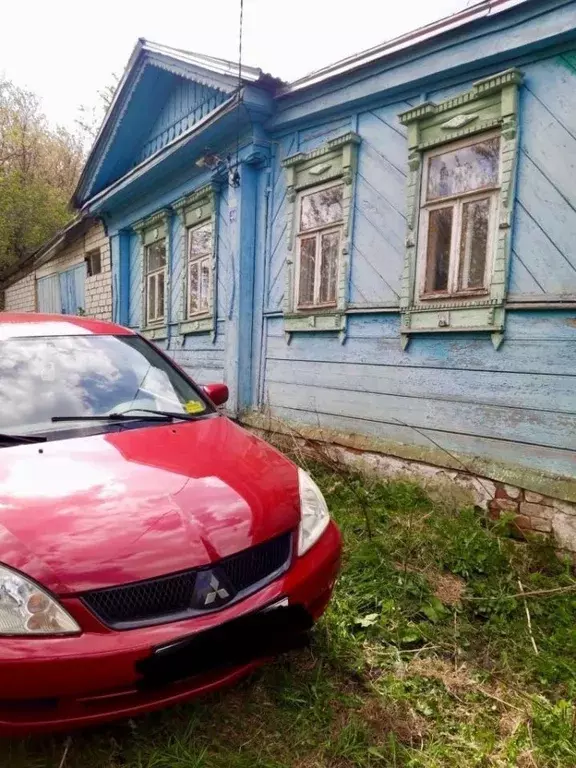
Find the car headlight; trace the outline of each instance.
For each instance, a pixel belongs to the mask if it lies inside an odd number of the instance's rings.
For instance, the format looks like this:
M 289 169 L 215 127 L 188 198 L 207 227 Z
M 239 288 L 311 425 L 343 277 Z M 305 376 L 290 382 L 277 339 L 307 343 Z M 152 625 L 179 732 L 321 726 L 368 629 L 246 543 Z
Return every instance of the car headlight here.
M 302 555 L 312 547 L 324 532 L 329 524 L 330 518 L 326 502 L 322 493 L 312 478 L 303 470 L 299 467 L 299 484 L 301 511 L 301 520 L 299 530 L 298 555 Z
M 4 566 L 0 566 L 0 635 L 38 635 L 69 634 L 79 632 L 80 628 L 74 619 L 46 592 L 37 585 L 20 574 Z

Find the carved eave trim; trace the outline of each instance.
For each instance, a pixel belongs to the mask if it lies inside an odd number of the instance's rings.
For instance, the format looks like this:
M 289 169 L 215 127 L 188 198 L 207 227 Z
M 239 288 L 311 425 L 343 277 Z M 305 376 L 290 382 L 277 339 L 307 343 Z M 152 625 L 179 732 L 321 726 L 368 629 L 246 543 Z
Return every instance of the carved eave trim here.
M 405 125 L 463 106 L 501 90 L 508 85 L 520 85 L 522 81 L 522 72 L 514 67 L 503 72 L 475 82 L 471 90 L 465 93 L 438 103 L 428 101 L 399 114 L 400 122 Z
M 180 198 L 174 202 L 172 206 L 174 210 L 180 213 L 186 209 L 193 206 L 198 203 L 209 202 L 217 191 L 215 183 L 209 183 L 189 194 Z
M 287 168 L 292 167 L 311 160 L 320 158 L 342 147 L 347 144 L 353 144 L 358 145 L 361 141 L 361 137 L 357 134 L 353 132 L 349 132 L 341 136 L 330 140 L 320 148 L 311 151 L 307 153 L 300 152 L 285 158 L 282 162 L 283 167 Z
M 145 232 L 150 229 L 160 226 L 166 226 L 168 222 L 171 212 L 171 208 L 163 208 L 150 216 L 138 221 L 132 225 L 132 229 L 140 234 Z

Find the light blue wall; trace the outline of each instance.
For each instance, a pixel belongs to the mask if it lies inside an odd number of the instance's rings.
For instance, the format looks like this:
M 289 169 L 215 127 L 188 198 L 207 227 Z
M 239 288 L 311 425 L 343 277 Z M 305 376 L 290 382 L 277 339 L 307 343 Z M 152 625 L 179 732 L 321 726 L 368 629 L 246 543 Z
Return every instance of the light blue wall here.
M 370 103 L 369 107 L 279 136 L 273 172 L 266 308 L 265 366 L 259 406 L 284 419 L 349 435 L 364 435 L 393 454 L 451 459 L 449 454 L 475 468 L 499 465 L 501 477 L 510 468 L 510 478 L 518 481 L 526 470 L 576 478 L 576 307 L 563 310 L 560 303 L 576 300 L 576 56 L 565 51 L 518 63 L 525 76 L 520 105 L 521 138 L 508 302 L 518 308 L 507 311 L 505 342 L 496 352 L 488 334 L 433 334 L 413 337 L 407 350 L 401 351 L 398 308 L 406 229 L 405 210 L 407 142 L 397 114 L 425 98 L 438 101 L 469 89 L 473 81 L 486 73 L 472 73 L 444 88 L 423 93 L 416 90 L 389 104 Z M 294 333 L 288 343 L 281 318 L 287 252 L 286 229 L 286 184 L 280 161 L 288 155 L 318 147 L 328 139 L 353 129 L 361 136 L 355 194 L 349 299 L 348 333 L 344 345 L 334 333 Z M 505 61 L 494 64 L 491 71 L 500 71 L 518 62 Z M 299 109 L 313 114 L 314 101 Z M 535 300 L 546 309 L 530 309 Z M 325 98 L 318 96 L 319 109 Z
M 529 474 L 551 478 L 550 490 L 562 494 L 554 478 L 576 478 L 576 0 L 529 2 L 498 20 L 488 19 L 481 29 L 459 33 L 309 90 L 280 98 L 265 131 L 252 125 L 253 135 L 243 141 L 240 189 L 223 186 L 218 205 L 217 333 L 213 341 L 208 333 L 179 337 L 178 325 L 183 269 L 183 232 L 176 216 L 171 225 L 169 337 L 161 346 L 201 383 L 222 379 L 231 386 L 231 411 L 266 411 L 289 421 L 332 430 L 331 434 L 362 437 L 384 452 L 463 467 L 518 484 Z M 427 99 L 439 101 L 467 90 L 475 80 L 516 65 L 525 75 L 520 97 L 520 143 L 504 344 L 496 351 L 487 333 L 449 333 L 414 336 L 404 352 L 400 342 L 399 297 L 406 231 L 407 140 L 397 114 Z M 354 192 L 346 341 L 331 332 L 285 334 L 282 315 L 286 279 L 288 199 L 282 159 L 294 153 L 310 151 L 351 130 L 361 135 Z M 133 327 L 140 328 L 141 281 L 139 245 L 131 225 L 206 183 L 209 177 L 190 162 L 147 183 L 121 208 L 108 211 L 119 313 Z M 154 152 L 154 142 L 169 142 L 171 127 L 202 115 L 211 94 L 173 77 L 157 86 L 155 126 L 134 147 L 135 158 Z M 232 146 L 229 133 L 210 147 L 225 158 Z M 196 156 L 206 150 L 198 144 Z

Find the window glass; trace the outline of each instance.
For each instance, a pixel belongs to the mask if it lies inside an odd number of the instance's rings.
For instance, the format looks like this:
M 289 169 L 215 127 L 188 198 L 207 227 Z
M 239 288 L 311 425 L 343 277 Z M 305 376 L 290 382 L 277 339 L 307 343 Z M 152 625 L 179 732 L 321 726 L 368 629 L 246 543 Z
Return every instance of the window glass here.
M 193 229 L 189 230 L 189 258 L 193 258 L 212 253 L 213 245 L 213 230 L 211 221 L 204 224 Z
M 177 370 L 143 339 L 131 336 L 54 336 L 0 340 L 0 432 L 22 434 L 37 432 L 45 434 L 59 430 L 82 429 L 85 424 L 68 422 L 51 423 L 52 416 L 103 415 L 139 407 L 181 413 L 210 410 L 201 395 Z M 191 411 L 190 402 L 199 404 Z
M 464 203 L 462 209 L 462 225 L 460 247 L 460 289 L 481 288 L 484 284 L 486 267 L 490 208 L 490 198 Z
M 304 305 L 310 305 L 314 303 L 314 290 L 315 274 L 316 252 L 316 237 L 301 238 L 300 245 L 300 269 L 299 292 L 299 304 Z
M 206 259 L 201 261 L 201 280 L 200 303 L 200 308 L 205 311 L 208 307 L 209 292 L 210 276 L 210 264 L 208 259 Z
M 321 263 L 319 297 L 319 304 L 335 303 L 338 265 L 338 255 L 340 236 L 340 232 L 331 232 L 321 235 L 321 255 L 322 259 Z
M 495 137 L 464 147 L 430 157 L 428 163 L 427 201 L 447 196 L 457 195 L 497 185 L 499 174 L 499 158 L 500 142 L 499 138 Z
M 447 207 L 429 211 L 428 234 L 427 250 L 426 293 L 446 291 L 448 287 L 450 256 L 452 234 L 453 212 L 453 207 Z
M 150 245 L 146 246 L 146 269 L 148 273 L 165 267 L 166 263 L 166 245 L 164 239 Z
M 343 214 L 343 185 L 337 186 L 304 195 L 301 199 L 300 214 L 300 230 L 304 231 L 335 223 L 342 220 Z

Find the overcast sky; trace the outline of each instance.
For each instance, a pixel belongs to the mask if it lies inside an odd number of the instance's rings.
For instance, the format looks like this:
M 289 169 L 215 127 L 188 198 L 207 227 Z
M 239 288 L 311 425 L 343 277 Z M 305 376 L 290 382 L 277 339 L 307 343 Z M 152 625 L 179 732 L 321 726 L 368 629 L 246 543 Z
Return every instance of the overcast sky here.
M 121 75 L 138 37 L 210 55 L 236 60 L 238 48 L 239 0 L 166 0 L 162 3 L 145 0 L 98 0 L 89 4 L 77 0 L 4 0 L 0 30 L 0 74 L 40 94 L 48 119 L 73 128 L 80 104 L 94 105 L 98 91 L 112 81 L 112 74 Z M 306 73 L 473 4 L 472 0 L 245 0 L 244 25 L 244 62 L 291 81 Z

